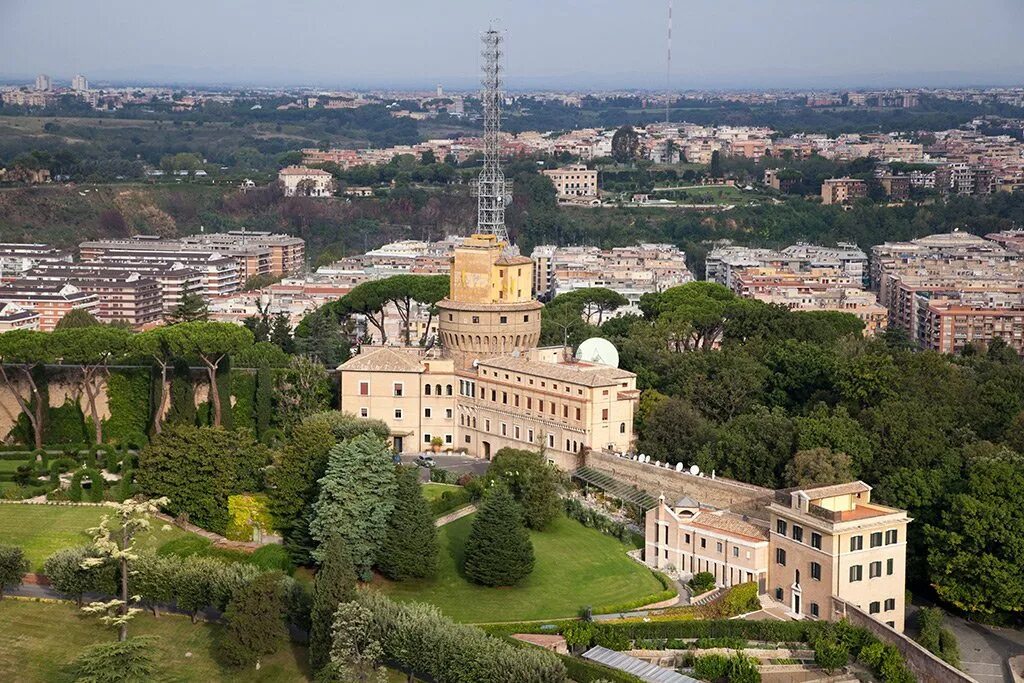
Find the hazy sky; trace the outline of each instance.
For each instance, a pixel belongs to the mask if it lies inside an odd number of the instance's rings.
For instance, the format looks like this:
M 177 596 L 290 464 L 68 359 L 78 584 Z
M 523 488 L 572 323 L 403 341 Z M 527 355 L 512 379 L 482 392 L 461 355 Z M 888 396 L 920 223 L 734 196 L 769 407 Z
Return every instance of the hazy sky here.
M 320 85 L 326 87 L 419 86 L 475 87 L 479 62 L 478 34 L 492 20 L 507 33 L 508 87 L 664 88 L 667 0 L 96 0 L 0 0 L 0 78 L 28 78 L 41 71 L 65 81 L 78 71 L 95 81 Z M 1024 0 L 674 0 L 672 88 L 701 88 L 998 84 L 1024 84 Z

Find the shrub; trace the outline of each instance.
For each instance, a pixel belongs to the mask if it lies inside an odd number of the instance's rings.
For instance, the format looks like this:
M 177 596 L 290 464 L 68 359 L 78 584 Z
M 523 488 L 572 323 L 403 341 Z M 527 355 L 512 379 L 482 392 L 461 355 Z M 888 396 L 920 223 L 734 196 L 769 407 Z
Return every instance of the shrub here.
M 444 491 L 441 496 L 429 502 L 431 516 L 438 517 L 450 511 L 464 506 L 473 501 L 470 492 L 463 488 Z
M 230 601 L 224 615 L 226 630 L 222 647 L 226 659 L 235 666 L 258 665 L 262 656 L 274 653 L 287 638 L 283 593 L 279 573 L 271 572 L 257 577 L 243 587 Z
M 725 617 L 731 617 L 759 610 L 761 606 L 758 596 L 756 581 L 732 586 L 713 607 L 718 609 L 718 616 Z
M 761 679 L 757 661 L 741 652 L 737 652 L 728 659 L 726 671 L 727 680 L 731 683 L 759 683 Z
M 455 477 L 447 470 L 435 467 L 430 470 L 430 481 L 437 483 L 454 483 Z
M 841 643 L 824 639 L 820 639 L 815 645 L 815 663 L 827 673 L 831 675 L 833 672 L 846 666 L 849 657 L 849 653 L 846 645 Z
M 511 586 L 522 580 L 532 572 L 535 560 L 532 543 L 522 521 L 519 508 L 512 496 L 504 487 L 498 487 L 486 498 L 474 521 L 466 543 L 464 568 L 467 576 L 472 582 L 487 586 Z
M 590 528 L 594 529 L 618 539 L 622 542 L 637 547 L 643 547 L 643 538 L 629 529 L 626 525 L 611 518 L 582 504 L 579 500 L 572 498 L 564 498 L 563 507 L 567 516 Z
M 34 482 L 37 477 L 36 472 L 36 468 L 34 463 L 18 465 L 15 473 L 12 478 L 12 481 L 21 486 L 26 486 Z
M 673 583 L 662 572 L 652 571 L 656 579 L 661 583 L 663 590 L 631 601 L 598 606 L 592 609 L 593 614 L 612 614 L 628 612 L 647 605 L 670 599 L 678 595 Z
M 726 656 L 719 654 L 709 654 L 696 657 L 694 660 L 693 670 L 694 676 L 705 681 L 716 681 L 725 677 L 729 661 Z
M 104 642 L 89 646 L 83 650 L 72 666 L 74 673 L 74 680 L 83 683 L 119 683 L 150 680 L 156 672 L 153 658 L 156 638 L 151 636 L 139 636 L 120 642 Z
M 703 571 L 694 575 L 688 583 L 688 585 L 694 595 L 699 595 L 707 592 L 715 588 L 716 584 L 715 576 L 711 572 Z
M 81 485 L 82 479 L 88 478 L 90 482 L 89 496 L 88 497 L 90 502 L 102 502 L 105 482 L 101 474 L 98 470 L 90 468 L 83 468 L 74 473 L 68 493 L 69 498 L 74 501 L 78 502 L 83 499 L 83 491 Z
M 29 571 L 30 565 L 21 548 L 16 546 L 0 545 L 0 599 L 2 599 L 6 588 L 19 586 L 24 575 Z
M 584 621 L 575 621 L 563 628 L 561 635 L 565 638 L 567 645 L 571 648 L 585 649 L 590 647 L 596 632 L 595 626 L 592 622 Z
M 433 575 L 436 571 L 438 551 L 437 534 L 430 506 L 424 498 L 418 479 L 418 472 L 413 468 L 398 468 L 394 507 L 388 520 L 386 533 L 377 557 L 377 568 L 387 577 L 394 580 L 404 580 L 412 578 L 425 578 Z

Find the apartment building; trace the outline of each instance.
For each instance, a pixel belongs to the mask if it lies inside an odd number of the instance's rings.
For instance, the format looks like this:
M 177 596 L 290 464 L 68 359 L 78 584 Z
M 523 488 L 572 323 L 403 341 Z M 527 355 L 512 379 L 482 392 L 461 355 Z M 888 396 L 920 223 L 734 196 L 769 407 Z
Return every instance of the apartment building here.
M 84 292 L 73 285 L 66 283 L 31 282 L 24 280 L 19 280 L 0 286 L 0 304 L 12 304 L 23 309 L 33 311 L 38 314 L 38 330 L 46 332 L 53 331 L 56 325 L 66 314 L 75 309 L 83 309 L 95 315 L 98 302 L 96 295 Z
M 960 353 L 969 344 L 985 348 L 995 339 L 1000 339 L 1019 354 L 1024 355 L 1024 285 L 1014 291 L 960 291 L 941 296 L 917 295 L 915 339 L 920 347 L 943 353 Z
M 538 296 L 550 298 L 566 292 L 592 287 L 603 287 L 618 292 L 629 300 L 629 306 L 636 310 L 641 296 L 646 293 L 660 291 L 692 281 L 693 277 L 687 266 L 685 253 L 673 245 L 643 243 L 632 247 L 623 247 L 604 250 L 594 247 L 556 247 L 548 245 L 537 246 L 530 255 L 534 265 L 534 288 Z
M 769 536 L 767 524 L 757 524 L 737 514 L 704 506 L 690 497 L 684 497 L 668 505 L 663 494 L 657 506 L 647 512 L 645 518 L 645 540 L 644 559 L 648 565 L 656 569 L 673 570 L 693 575 L 702 572 L 712 572 L 718 585 L 727 587 L 743 583 L 756 582 L 761 593 L 767 591 L 769 559 Z
M 907 525 L 912 521 L 904 511 L 871 502 L 871 487 L 860 481 L 844 484 L 778 492 L 768 508 L 770 515 L 768 582 L 769 595 L 801 618 L 832 620 L 831 600 L 834 596 L 857 606 L 901 633 L 904 628 Z
M 834 247 L 800 243 L 778 250 L 727 245 L 716 247 L 706 256 L 705 279 L 735 289 L 734 278 L 737 272 L 750 268 L 773 268 L 797 273 L 816 268 L 834 268 L 855 281 L 864 279 L 868 265 L 868 256 L 854 244 L 840 242 Z
M 212 250 L 196 248 L 190 249 L 176 242 L 134 238 L 130 240 L 107 240 L 83 242 L 80 246 L 81 261 L 103 267 L 119 268 L 143 266 L 173 270 L 189 269 L 199 274 L 201 285 L 199 293 L 208 298 L 229 295 L 238 290 L 245 281 L 243 268 L 238 259 Z
M 263 274 L 278 277 L 301 273 L 305 267 L 305 241 L 298 237 L 265 231 L 235 230 L 224 233 L 202 233 L 181 238 L 179 242 L 187 248 L 212 249 L 220 253 L 237 258 L 243 262 L 243 276 L 247 279 L 256 275 Z
M 37 268 L 27 272 L 22 282 L 37 282 L 55 285 L 68 283 L 85 293 L 95 295 L 97 302 L 92 314 L 102 323 L 123 322 L 137 329 L 158 323 L 163 319 L 164 312 L 162 286 L 157 280 L 129 270 L 97 268 L 80 264 L 64 264 L 55 266 Z
M 770 168 L 765 170 L 763 178 L 764 184 L 782 193 L 788 193 L 798 184 L 802 176 L 799 172 L 792 169 L 784 169 Z
M 862 180 L 845 177 L 841 178 L 826 179 L 823 183 L 821 190 L 822 204 L 829 205 L 847 204 L 867 196 L 867 184 Z
M 68 252 L 54 248 L 49 245 L 34 243 L 0 243 L 0 281 L 10 281 L 20 278 L 24 273 L 40 264 L 47 263 L 71 263 L 72 255 Z
M 562 168 L 542 170 L 542 174 L 549 178 L 555 186 L 557 199 L 563 202 L 577 203 L 581 202 L 598 204 L 598 171 L 589 169 L 583 164 L 574 164 Z
M 21 329 L 38 330 L 40 317 L 36 311 L 23 308 L 13 303 L 0 302 L 0 333 L 12 330 Z
M 958 230 L 950 233 L 934 234 L 906 242 L 887 242 L 872 247 L 870 263 L 870 284 L 872 288 L 879 289 L 881 301 L 885 302 L 884 281 L 886 273 L 915 267 L 919 264 L 930 262 L 940 262 L 950 264 L 963 261 L 982 260 L 992 263 L 1018 260 L 1020 255 L 997 242 Z
M 936 169 L 934 182 L 935 188 L 940 194 L 977 195 L 987 195 L 993 193 L 995 181 L 994 171 L 990 167 L 963 162 L 942 164 Z
M 909 177 L 905 175 L 890 175 L 880 176 L 879 182 L 887 197 L 895 201 L 903 201 L 909 198 L 910 193 L 911 181 Z
M 329 172 L 318 169 L 299 166 L 289 166 L 279 171 L 278 180 L 282 183 L 285 197 L 329 197 L 333 195 L 335 185 L 333 176 Z

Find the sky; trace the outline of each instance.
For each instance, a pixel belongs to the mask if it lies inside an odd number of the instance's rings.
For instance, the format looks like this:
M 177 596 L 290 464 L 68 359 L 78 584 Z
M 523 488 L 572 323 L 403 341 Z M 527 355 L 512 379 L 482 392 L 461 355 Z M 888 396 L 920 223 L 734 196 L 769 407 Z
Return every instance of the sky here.
M 94 83 L 308 85 L 325 88 L 423 88 L 476 89 L 479 69 L 479 33 L 491 23 L 506 33 L 506 82 L 508 89 L 665 89 L 668 0 L 107 0 L 0 0 L 0 79 L 29 80 L 43 72 L 62 82 L 81 72 Z M 674 0 L 671 89 L 807 88 L 987 85 L 1024 85 L 1024 0 Z

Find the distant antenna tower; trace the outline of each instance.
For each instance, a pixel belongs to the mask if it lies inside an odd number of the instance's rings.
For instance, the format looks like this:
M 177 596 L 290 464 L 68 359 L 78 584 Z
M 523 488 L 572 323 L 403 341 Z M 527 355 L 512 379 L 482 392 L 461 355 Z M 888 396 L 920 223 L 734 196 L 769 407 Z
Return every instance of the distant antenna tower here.
M 669 0 L 668 5 L 667 40 L 666 84 L 666 124 L 670 123 L 670 116 L 671 98 L 670 94 L 671 74 L 672 35 L 672 23 L 673 1 Z
M 494 234 L 502 243 L 510 244 L 505 222 L 505 209 L 511 200 L 511 183 L 506 181 L 500 166 L 500 121 L 502 93 L 501 65 L 503 36 L 501 32 L 491 28 L 482 35 L 483 74 L 482 81 L 483 89 L 481 94 L 483 105 L 484 127 L 484 161 L 476 189 L 478 200 L 478 222 L 477 229 L 480 234 Z

